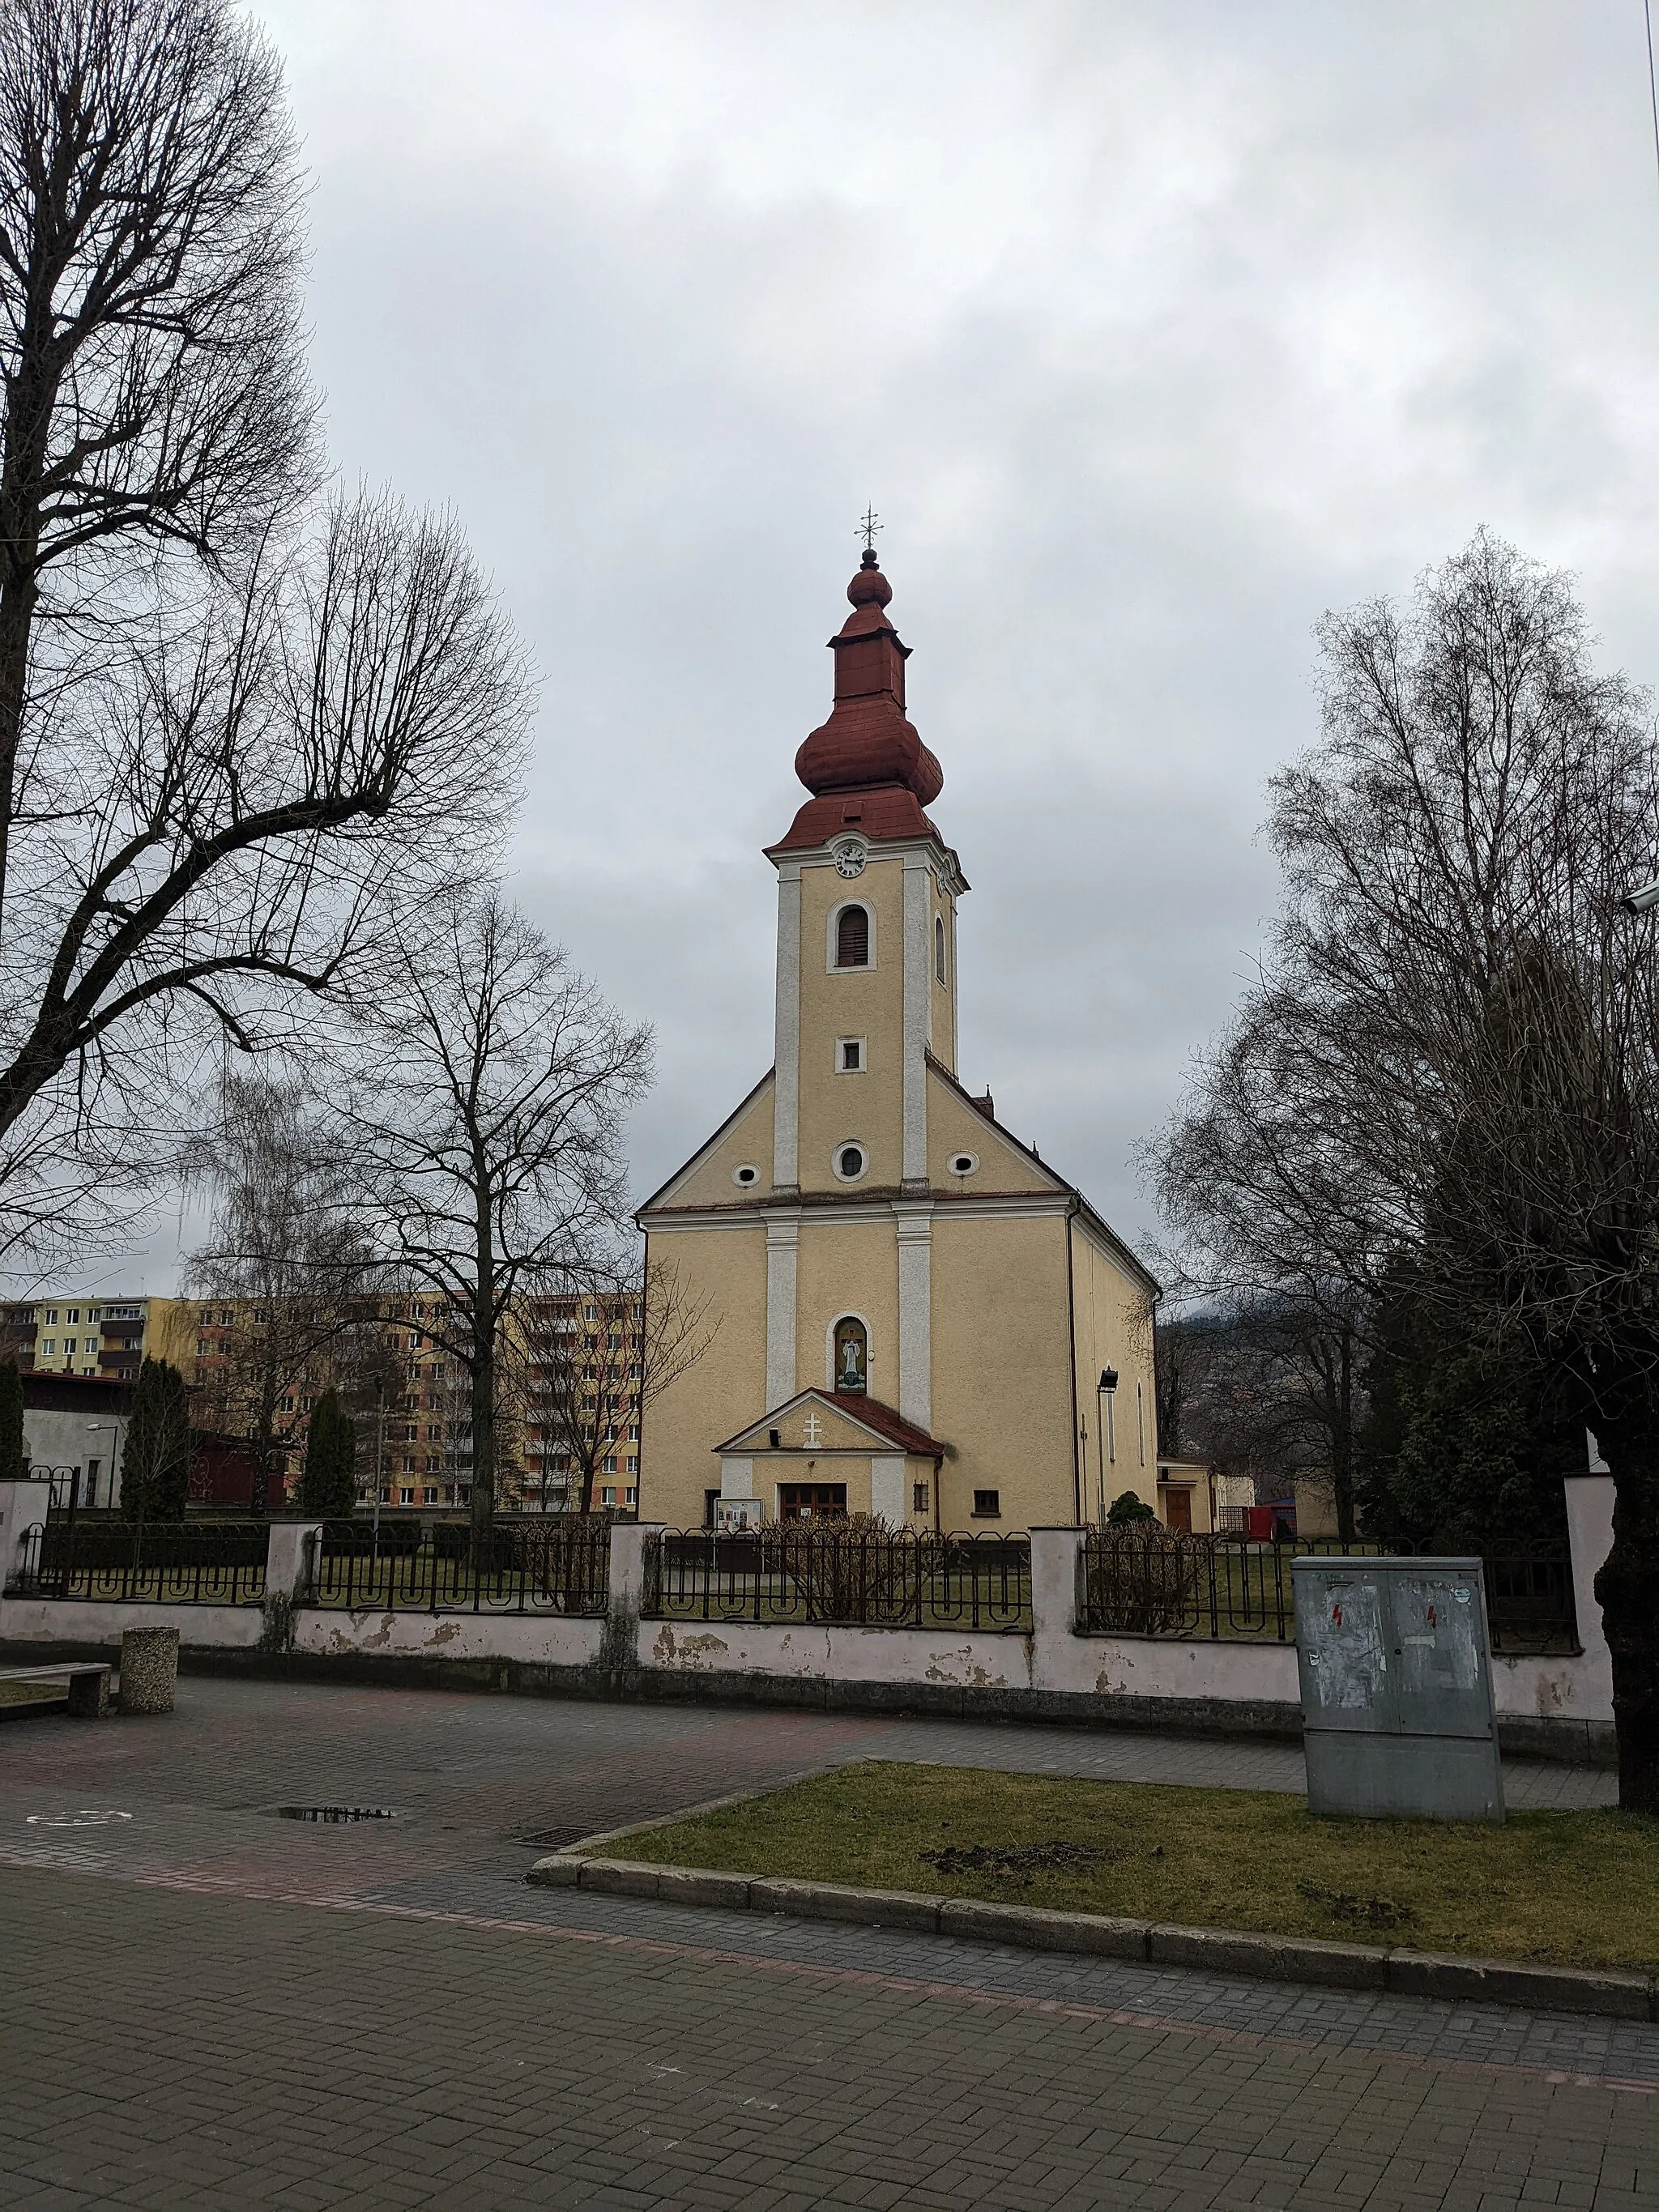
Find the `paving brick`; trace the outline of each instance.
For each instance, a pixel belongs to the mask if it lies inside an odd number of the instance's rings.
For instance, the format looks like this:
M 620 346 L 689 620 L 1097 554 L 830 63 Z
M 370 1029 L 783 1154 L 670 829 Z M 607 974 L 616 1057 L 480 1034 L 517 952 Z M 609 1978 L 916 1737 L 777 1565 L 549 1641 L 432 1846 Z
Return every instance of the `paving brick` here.
M 825 2205 L 1217 2212 L 1275 2205 L 1406 2212 L 1555 2203 L 1589 2212 L 1646 2212 L 1659 2198 L 1658 2097 L 1602 2084 L 1659 2085 L 1659 2032 L 1650 2025 L 1231 1980 L 1224 1966 L 1038 1954 L 982 1941 L 526 1886 L 547 1830 L 596 1832 L 870 1754 L 1054 1772 L 1299 1788 L 1293 1748 L 831 1716 L 602 1706 L 185 1678 L 177 1713 L 144 1733 L 29 1722 L 0 1742 L 1 2206 L 356 2212 L 546 2204 L 755 2212 Z M 333 1828 L 275 1819 L 279 1802 L 387 1803 L 399 1820 Z M 135 1814 L 106 1829 L 31 1830 L 30 1812 L 101 1804 Z M 1549 1786 L 1589 1793 L 1606 1779 L 1561 1769 Z M 1534 1786 L 1533 1769 L 1510 1775 L 1510 1802 Z

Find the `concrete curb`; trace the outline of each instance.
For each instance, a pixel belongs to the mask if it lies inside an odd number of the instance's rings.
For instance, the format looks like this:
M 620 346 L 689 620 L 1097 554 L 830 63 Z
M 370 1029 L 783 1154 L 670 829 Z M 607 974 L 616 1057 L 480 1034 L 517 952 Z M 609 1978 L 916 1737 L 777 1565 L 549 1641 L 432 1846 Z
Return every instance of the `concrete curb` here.
M 580 1856 L 574 1850 L 540 1858 L 525 1877 L 532 1887 L 580 1888 L 588 1892 L 943 1935 L 1039 1951 L 1098 1956 L 1264 1980 L 1645 2021 L 1659 2021 L 1659 1978 L 1610 1970 L 1576 1970 L 1221 1929 L 1186 1927 L 981 1901 Z

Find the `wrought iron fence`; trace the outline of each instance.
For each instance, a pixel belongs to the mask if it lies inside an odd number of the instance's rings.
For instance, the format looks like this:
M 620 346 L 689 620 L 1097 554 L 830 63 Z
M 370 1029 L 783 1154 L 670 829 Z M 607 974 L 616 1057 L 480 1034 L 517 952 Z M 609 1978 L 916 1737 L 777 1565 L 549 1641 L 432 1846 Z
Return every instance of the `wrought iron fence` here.
M 961 1629 L 995 1632 L 1030 1632 L 1031 1626 L 1030 1543 L 1026 1536 L 844 1530 L 830 1522 L 772 1525 L 742 1532 L 666 1531 L 646 1541 L 642 1613 L 651 1618 L 769 1625 L 822 1624 Z
M 94 1516 L 49 1510 L 46 1520 L 26 1531 L 12 1589 L 16 1594 L 94 1601 L 170 1604 L 258 1604 L 264 1595 L 268 1532 L 263 1522 L 126 1522 L 118 1515 Z
M 1229 1534 L 1188 1534 L 1133 1527 L 1087 1531 L 1080 1560 L 1079 1626 L 1087 1631 L 1200 1640 L 1295 1640 L 1292 1563 L 1297 1557 L 1376 1555 L 1386 1548 L 1373 1543 L 1306 1539 L 1268 1542 Z M 1498 1546 L 1482 1553 L 1491 1648 L 1503 1654 L 1571 1654 L 1579 1650 L 1569 1550 L 1562 1540 Z
M 544 1520 L 497 1522 L 477 1545 L 469 1523 L 440 1522 L 423 1531 L 418 1522 L 351 1521 L 325 1522 L 314 1540 L 302 1605 L 361 1610 L 556 1613 L 587 1617 L 602 1616 L 609 1605 L 610 1522 L 600 1516 L 552 1516 Z

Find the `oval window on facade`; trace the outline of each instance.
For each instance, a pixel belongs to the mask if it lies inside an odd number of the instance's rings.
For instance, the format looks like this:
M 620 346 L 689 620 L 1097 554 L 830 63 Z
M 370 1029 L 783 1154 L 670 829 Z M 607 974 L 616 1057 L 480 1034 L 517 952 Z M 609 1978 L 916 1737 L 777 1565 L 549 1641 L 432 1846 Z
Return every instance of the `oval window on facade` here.
M 836 1322 L 834 1334 L 834 1388 L 838 1393 L 861 1395 L 866 1390 L 868 1356 L 867 1334 L 863 1323 L 855 1317 L 848 1316 Z
M 839 1178 L 845 1181 L 856 1181 L 865 1173 L 867 1164 L 866 1156 L 862 1147 L 854 1142 L 837 1147 L 835 1158 L 835 1169 Z

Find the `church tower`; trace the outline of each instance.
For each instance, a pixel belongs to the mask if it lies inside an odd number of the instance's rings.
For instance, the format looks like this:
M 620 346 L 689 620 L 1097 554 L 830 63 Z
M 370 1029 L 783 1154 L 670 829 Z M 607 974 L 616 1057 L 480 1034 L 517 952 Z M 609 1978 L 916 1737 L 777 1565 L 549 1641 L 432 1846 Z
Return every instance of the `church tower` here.
M 889 613 L 891 590 L 869 547 L 847 592 L 853 610 L 835 638 L 832 711 L 798 750 L 795 771 L 810 795 L 768 856 L 778 878 L 775 1066 L 714 1138 L 641 1209 L 649 1279 L 707 1308 L 716 1330 L 705 1352 L 647 1411 L 641 1450 L 641 1513 L 678 1527 L 868 1511 L 895 1525 L 1027 1527 L 1093 1518 L 1127 1486 L 1155 1501 L 1150 1316 L 1157 1285 L 1079 1194 L 995 1121 L 989 1097 L 972 1097 L 957 1081 L 957 906 L 969 885 L 927 809 L 943 790 L 944 773 L 906 715 L 906 647 Z M 1121 1411 L 1109 1423 L 1096 1378 L 1112 1372 Z

